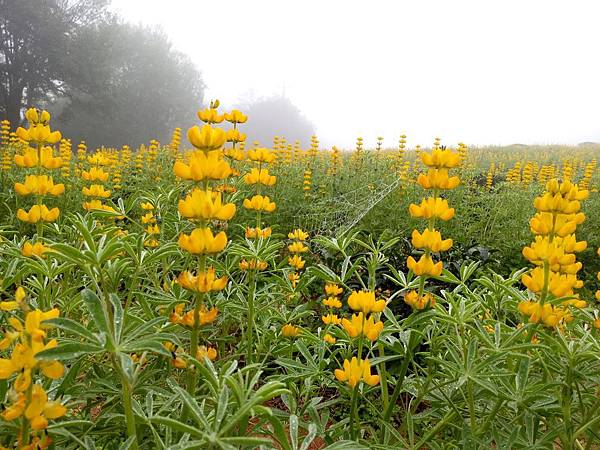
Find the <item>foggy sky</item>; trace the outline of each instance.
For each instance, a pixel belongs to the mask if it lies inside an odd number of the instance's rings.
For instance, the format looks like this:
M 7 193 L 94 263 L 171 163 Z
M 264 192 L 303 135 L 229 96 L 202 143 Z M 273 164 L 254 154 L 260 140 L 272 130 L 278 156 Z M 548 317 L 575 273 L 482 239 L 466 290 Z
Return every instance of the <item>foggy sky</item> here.
M 450 146 L 461 140 L 470 144 L 571 143 L 600 140 L 600 64 L 598 19 L 600 15 L 600 2 L 575 0 L 418 0 L 404 1 L 292 0 L 199 0 L 113 0 L 113 9 L 130 22 L 161 25 L 178 49 L 190 55 L 202 72 L 207 88 L 205 99 L 219 98 L 224 105 L 233 105 L 244 99 L 284 93 L 314 124 L 322 144 L 352 147 L 357 136 L 363 136 L 367 147 L 373 147 L 377 135 L 384 135 L 386 145 L 395 146 L 400 134 L 407 133 L 409 144 L 429 145 L 436 135 Z

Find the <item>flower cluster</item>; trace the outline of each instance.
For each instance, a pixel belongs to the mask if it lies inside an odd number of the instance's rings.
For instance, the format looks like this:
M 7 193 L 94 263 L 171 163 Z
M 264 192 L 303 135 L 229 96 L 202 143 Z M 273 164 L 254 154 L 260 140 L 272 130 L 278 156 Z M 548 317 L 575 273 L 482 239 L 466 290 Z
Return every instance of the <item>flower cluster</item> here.
M 412 238 L 412 245 L 423 252 L 418 261 L 410 255 L 407 260 L 407 267 L 416 275 L 422 277 L 419 291 L 411 291 L 406 294 L 405 301 L 414 309 L 422 309 L 433 306 L 434 302 L 432 296 L 424 292 L 424 285 L 427 277 L 441 275 L 443 267 L 442 261 L 433 262 L 432 254 L 447 251 L 453 244 L 452 239 L 443 239 L 440 232 L 435 227 L 437 218 L 444 221 L 450 220 L 454 215 L 454 209 L 449 207 L 447 200 L 440 197 L 438 192 L 456 188 L 460 182 L 458 176 L 449 176 L 449 170 L 458 166 L 461 160 L 460 155 L 439 145 L 439 141 L 437 140 L 431 153 L 424 152 L 420 153 L 420 160 L 428 169 L 426 174 L 420 174 L 417 179 L 417 183 L 423 188 L 431 191 L 432 195 L 422 201 L 420 205 L 410 204 L 409 211 L 412 217 L 427 219 L 428 223 L 427 228 L 421 232 L 413 229 Z
M 293 242 L 289 244 L 287 248 L 291 256 L 288 257 L 288 264 L 292 267 L 292 271 L 289 273 L 288 278 L 292 284 L 292 287 L 295 289 L 300 278 L 300 272 L 304 269 L 306 261 L 302 257 L 301 255 L 308 252 L 309 248 L 306 244 L 309 234 L 300 229 L 296 229 L 288 234 L 288 238 Z
M 223 193 L 213 188 L 210 183 L 224 180 L 232 174 L 232 170 L 223 153 L 223 146 L 227 140 L 227 132 L 211 125 L 223 122 L 225 115 L 218 114 L 219 101 L 213 101 L 207 109 L 198 112 L 198 118 L 205 123 L 202 127 L 194 126 L 188 130 L 187 136 L 194 149 L 188 156 L 187 161 L 176 161 L 173 167 L 174 173 L 181 179 L 192 183 L 192 187 L 183 198 L 179 200 L 178 209 L 180 216 L 193 224 L 195 228 L 190 234 L 181 233 L 178 242 L 181 249 L 197 257 L 198 267 L 196 272 L 183 271 L 176 280 L 185 289 L 195 293 L 193 307 L 185 313 L 183 304 L 178 305 L 170 316 L 172 321 L 192 328 L 190 348 L 190 355 L 197 356 L 200 349 L 198 342 L 199 326 L 211 323 L 215 320 L 218 313 L 216 308 L 206 309 L 205 302 L 207 294 L 225 289 L 228 281 L 226 277 L 217 277 L 215 269 L 207 266 L 208 255 L 215 255 L 223 251 L 229 241 L 224 230 L 213 234 L 212 226 L 231 220 L 236 212 L 236 206 L 223 200 Z M 196 375 L 192 374 L 187 388 L 193 389 Z
M 20 221 L 36 224 L 56 221 L 60 213 L 59 207 L 49 208 L 43 202 L 43 197 L 48 196 L 58 197 L 63 194 L 65 189 L 63 184 L 55 184 L 52 177 L 44 173 L 44 169 L 48 170 L 57 169 L 62 166 L 62 158 L 53 156 L 54 150 L 53 145 L 61 141 L 61 133 L 57 131 L 52 132 L 49 125 L 50 115 L 46 110 L 40 111 L 31 107 L 24 115 L 30 126 L 26 129 L 19 127 L 16 132 L 20 139 L 30 144 L 21 153 L 14 156 L 14 161 L 17 166 L 27 169 L 34 168 L 34 173 L 26 176 L 24 183 L 15 183 L 15 191 L 18 195 L 35 197 L 36 203 L 27 211 L 20 208 L 17 212 L 17 217 Z
M 22 312 L 24 319 L 15 314 L 8 319 L 9 327 L 0 341 L 0 350 L 7 350 L 12 347 L 10 358 L 0 358 L 0 380 L 13 379 L 7 395 L 9 403 L 0 415 L 4 420 L 10 422 L 20 418 L 22 425 L 16 437 L 18 448 L 48 448 L 52 440 L 45 431 L 49 424 L 49 420 L 60 418 L 66 414 L 67 408 L 58 401 L 49 400 L 43 377 L 53 380 L 63 377 L 64 367 L 59 361 L 36 358 L 39 352 L 57 347 L 56 339 L 47 340 L 47 332 L 51 327 L 45 321 L 58 317 L 60 313 L 57 308 L 44 312 L 38 309 L 30 310 L 25 300 L 26 294 L 22 288 L 17 288 L 14 300 L 0 302 L 0 310 L 16 313 Z
M 335 283 L 326 283 L 325 288 L 326 299 L 325 297 L 321 303 L 328 308 L 327 314 L 322 316 L 322 321 L 326 326 L 324 338 L 324 341 L 330 344 L 335 344 L 337 340 L 334 336 L 327 332 L 331 325 L 337 325 L 341 323 L 341 321 L 334 311 L 341 308 L 342 304 L 339 298 L 344 290 Z
M 583 286 L 583 282 L 576 277 L 583 264 L 576 261 L 576 254 L 586 249 L 587 245 L 586 241 L 576 241 L 575 228 L 585 220 L 585 216 L 581 211 L 581 201 L 588 198 L 590 192 L 580 188 L 567 179 L 561 183 L 556 179 L 551 179 L 546 186 L 546 191 L 533 202 L 537 212 L 530 222 L 530 228 L 535 237 L 534 241 L 523 249 L 523 256 L 536 267 L 522 277 L 523 284 L 536 295 L 536 301 L 524 301 L 519 304 L 519 311 L 533 323 L 542 323 L 548 327 L 555 327 L 560 324 L 570 322 L 573 318 L 569 310 L 569 306 L 580 308 L 587 306 L 587 302 L 579 300 L 574 290 Z
M 343 318 L 341 321 L 342 326 L 350 338 L 358 338 L 358 356 L 352 358 L 352 360 L 345 359 L 343 365 L 343 369 L 335 369 L 335 376 L 339 381 L 346 382 L 354 389 L 361 380 L 371 386 L 376 386 L 379 382 L 379 376 L 371 374 L 369 358 L 362 360 L 363 336 L 370 342 L 375 342 L 378 338 L 384 327 L 383 322 L 377 319 L 375 315 L 381 313 L 385 308 L 386 304 L 385 300 L 377 300 L 374 292 L 370 291 L 359 291 L 357 292 L 352 292 L 347 301 L 350 308 L 358 313 L 352 314 L 350 319 Z
M 113 165 L 113 161 L 111 157 L 107 152 L 100 150 L 91 155 L 87 155 L 86 158 L 88 169 L 81 172 L 81 177 L 90 185 L 82 187 L 82 193 L 88 200 L 83 203 L 83 208 L 88 211 L 102 211 L 116 214 L 116 210 L 111 206 L 102 202 L 111 196 L 111 191 L 106 189 L 105 186 L 108 182 L 109 178 L 109 167 Z M 111 218 L 122 218 L 116 215 Z
M 153 204 L 149 202 L 143 202 L 140 206 L 145 213 L 141 218 L 141 222 L 145 229 L 146 233 L 148 236 L 144 243 L 145 247 L 153 248 L 158 247 L 159 243 L 157 238 L 160 233 L 160 227 L 158 224 L 158 220 L 155 214 L 155 208 Z

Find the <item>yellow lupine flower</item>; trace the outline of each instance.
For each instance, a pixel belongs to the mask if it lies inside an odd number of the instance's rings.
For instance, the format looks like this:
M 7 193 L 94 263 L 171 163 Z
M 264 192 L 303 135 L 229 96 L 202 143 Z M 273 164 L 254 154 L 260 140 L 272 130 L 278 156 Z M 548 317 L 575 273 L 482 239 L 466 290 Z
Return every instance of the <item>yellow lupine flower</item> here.
M 359 311 L 365 314 L 382 312 L 385 308 L 386 304 L 385 300 L 376 300 L 375 293 L 371 291 L 355 291 L 350 295 L 348 299 L 348 303 L 349 307 L 355 311 Z
M 328 325 L 330 324 L 337 325 L 341 323 L 341 320 L 337 315 L 333 314 L 330 314 L 322 316 L 322 320 L 324 324 Z
M 276 204 L 270 200 L 269 196 L 255 195 L 250 199 L 244 199 L 243 206 L 247 209 L 260 211 L 271 212 L 275 210 Z
M 15 131 L 18 137 L 24 141 L 29 142 L 33 141 L 34 142 L 52 144 L 58 143 L 62 138 L 60 131 L 56 131 L 52 132 L 49 125 L 40 123 L 35 124 L 30 124 L 29 128 L 18 127 Z
M 430 293 L 425 293 L 421 296 L 419 296 L 417 291 L 413 290 L 405 294 L 404 301 L 414 309 L 419 310 L 425 309 L 427 307 L 431 307 L 435 306 L 436 302 L 434 297 Z
M 89 181 L 99 181 L 103 182 L 107 181 L 109 174 L 101 168 L 95 167 L 91 167 L 89 171 L 82 171 L 81 175 L 84 180 Z
M 267 186 L 273 186 L 276 182 L 276 177 L 269 174 L 269 170 L 265 168 L 257 169 L 259 168 L 252 168 L 250 172 L 243 177 L 245 184 L 249 185 L 260 184 Z
M 56 221 L 61 211 L 56 207 L 50 209 L 45 205 L 41 205 L 33 205 L 28 212 L 22 209 L 18 209 L 17 214 L 17 218 L 24 222 L 33 223 L 37 223 L 40 221 L 48 222 L 52 222 Z
M 228 280 L 226 276 L 216 279 L 214 267 L 210 267 L 204 272 L 199 273 L 197 276 L 187 271 L 182 272 L 179 276 L 177 280 L 180 285 L 186 289 L 197 292 L 201 292 L 205 293 L 223 290 L 226 286 Z
M 360 335 L 363 335 L 371 341 L 376 341 L 384 327 L 383 322 L 379 321 L 375 322 L 374 318 L 371 314 L 367 319 L 361 311 L 360 313 L 351 315 L 350 320 L 343 318 L 341 322 L 342 326 L 351 338 L 354 338 Z
M 417 262 L 411 255 L 407 259 L 407 267 L 412 270 L 414 274 L 418 276 L 425 275 L 436 276 L 440 276 L 442 272 L 443 266 L 441 261 L 434 263 L 431 257 L 427 254 L 423 254 Z
M 292 257 L 288 257 L 288 264 L 293 267 L 297 270 L 300 270 L 304 268 L 305 264 L 306 261 L 302 259 L 299 255 L 293 255 Z
M 431 153 L 422 152 L 420 155 L 421 160 L 427 167 L 444 168 L 448 169 L 458 167 L 460 164 L 460 155 L 454 152 L 449 149 L 433 149 Z
M 288 238 L 291 239 L 301 241 L 306 241 L 310 234 L 300 229 L 296 229 L 289 233 L 288 234 Z
M 267 227 L 263 229 L 262 229 L 258 227 L 255 228 L 251 227 L 247 227 L 245 230 L 245 237 L 249 239 L 252 239 L 261 238 L 265 239 L 271 236 L 272 232 L 272 231 L 271 227 Z
M 219 115 L 217 109 L 213 108 L 206 108 L 208 109 L 201 110 L 197 112 L 197 116 L 202 122 L 209 123 L 220 123 L 224 120 L 226 115 Z
M 448 206 L 447 200 L 436 197 L 428 197 L 430 198 L 423 199 L 420 205 L 412 204 L 409 207 L 409 211 L 412 217 L 429 219 L 435 217 L 445 221 L 452 219 L 454 217 L 455 209 Z
M 289 252 L 295 254 L 304 253 L 308 252 L 309 248 L 302 243 L 302 242 L 297 241 L 287 246 Z
M 52 177 L 45 175 L 28 175 L 25 179 L 25 183 L 15 183 L 15 191 L 18 195 L 25 196 L 33 194 L 38 195 L 48 195 L 58 196 L 64 193 L 65 188 L 63 183 L 54 184 Z
M 227 178 L 231 175 L 232 170 L 227 161 L 223 159 L 223 154 L 219 151 L 210 151 L 207 153 L 201 151 L 192 152 L 188 165 L 180 161 L 176 161 L 173 168 L 175 175 L 185 180 L 200 181 L 207 179 L 218 180 Z
M 15 301 L 4 301 L 0 302 L 0 310 L 5 311 L 10 311 L 22 308 L 26 295 L 25 291 L 22 286 L 19 286 L 15 292 Z
M 222 204 L 221 193 L 208 190 L 194 189 L 191 193 L 186 196 L 185 200 L 179 200 L 178 209 L 182 216 L 189 219 L 202 220 L 210 220 L 215 219 L 224 221 L 228 221 L 235 215 L 236 209 L 235 204 L 231 203 Z
M 353 389 L 362 381 L 371 386 L 376 386 L 379 382 L 379 376 L 371 374 L 371 369 L 369 359 L 359 360 L 354 356 L 350 361 L 344 359 L 343 369 L 336 369 L 334 373 L 337 380 L 343 382 L 347 382 Z
M 178 241 L 179 247 L 192 254 L 213 254 L 221 252 L 227 244 L 227 235 L 223 230 L 214 236 L 210 228 L 195 228 L 190 235 L 185 234 L 181 234 Z
M 334 297 L 328 297 L 322 301 L 323 305 L 328 307 L 331 308 L 339 308 L 343 307 L 341 302 L 338 298 Z
M 417 230 L 413 230 L 412 235 L 412 243 L 415 248 L 420 249 L 428 249 L 433 252 L 447 251 L 451 247 L 453 243 L 452 239 L 448 239 L 442 240 L 440 231 L 435 230 L 431 230 L 428 228 L 421 233 Z
M 246 135 L 238 130 L 236 129 L 231 129 L 226 132 L 226 141 L 229 142 L 244 142 L 246 139 Z
M 342 294 L 343 290 L 343 289 L 336 284 L 334 283 L 326 283 L 325 288 L 325 293 L 329 296 L 338 296 Z
M 460 184 L 460 179 L 456 176 L 449 177 L 448 173 L 448 169 L 429 169 L 426 175 L 424 174 L 420 174 L 417 179 L 418 184 L 425 189 L 435 189 L 450 190 L 455 188 Z
M 214 128 L 207 124 L 201 128 L 197 125 L 188 129 L 187 135 L 188 139 L 193 146 L 198 149 L 207 152 L 221 149 L 226 141 L 226 135 L 225 131 L 219 128 Z
M 21 250 L 21 254 L 26 257 L 31 258 L 32 256 L 36 256 L 43 257 L 46 252 L 50 251 L 50 248 L 46 247 L 43 243 L 39 242 L 32 243 L 27 241 L 23 244 L 23 248 Z
M 86 196 L 104 198 L 108 198 L 112 192 L 105 190 L 103 185 L 94 184 L 89 187 L 83 187 L 82 189 L 82 193 Z
M 20 167 L 31 168 L 41 164 L 41 166 L 47 169 L 54 169 L 62 167 L 62 157 L 53 157 L 53 149 L 50 147 L 43 147 L 38 157 L 38 150 L 30 147 L 24 151 L 23 155 L 17 154 L 14 157 L 15 164 Z
M 300 332 L 300 328 L 290 324 L 287 324 L 283 326 L 281 330 L 282 336 L 287 337 L 296 337 L 298 336 Z
M 244 123 L 247 121 L 248 117 L 240 111 L 235 109 L 229 113 L 225 113 L 224 116 L 225 120 L 231 123 Z
M 251 161 L 266 163 L 270 163 L 274 161 L 276 157 L 274 153 L 272 153 L 269 149 L 263 148 L 257 148 L 248 150 L 248 159 L 253 160 Z

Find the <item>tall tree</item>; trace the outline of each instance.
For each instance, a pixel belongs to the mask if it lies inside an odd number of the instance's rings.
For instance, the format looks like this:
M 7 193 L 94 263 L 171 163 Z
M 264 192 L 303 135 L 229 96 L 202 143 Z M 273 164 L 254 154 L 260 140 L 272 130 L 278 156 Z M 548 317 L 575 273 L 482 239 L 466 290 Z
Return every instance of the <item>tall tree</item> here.
M 248 136 L 248 142 L 259 141 L 261 145 L 270 146 L 275 135 L 278 135 L 286 138 L 287 142 L 291 143 L 298 140 L 304 145 L 308 145 L 311 137 L 315 132 L 314 126 L 288 98 L 283 96 L 272 96 L 248 101 L 238 107 L 248 114 L 249 119 L 242 129 Z
M 66 135 L 76 140 L 85 139 L 92 148 L 100 145 L 119 146 L 125 144 L 136 146 L 153 138 L 167 140 L 175 126 L 185 127 L 194 121 L 195 113 L 202 106 L 204 87 L 200 74 L 188 57 L 175 50 L 166 36 L 160 29 L 132 25 L 115 20 L 83 29 L 69 48 L 75 66 L 71 71 L 75 79 L 65 88 L 65 96 L 57 100 L 50 109 L 58 113 L 57 124 Z
M 105 16 L 107 0 L 0 0 L 0 116 L 5 116 L 14 124 L 20 123 L 22 109 L 61 94 L 69 75 L 67 69 L 73 66 L 69 61 L 69 55 L 65 50 L 72 38 L 79 30 Z

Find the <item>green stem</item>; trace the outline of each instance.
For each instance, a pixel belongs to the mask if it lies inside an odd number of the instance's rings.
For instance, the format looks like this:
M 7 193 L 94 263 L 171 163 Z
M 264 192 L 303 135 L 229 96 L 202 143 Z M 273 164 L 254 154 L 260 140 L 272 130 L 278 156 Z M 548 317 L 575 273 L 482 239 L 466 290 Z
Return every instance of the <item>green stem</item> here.
M 128 438 L 133 437 L 135 438 L 130 448 L 136 450 L 139 448 L 138 440 L 136 430 L 136 424 L 132 404 L 132 395 L 133 393 L 131 384 L 123 368 L 116 358 L 112 355 L 113 366 L 120 376 L 122 384 L 123 398 L 123 406 L 125 415 Z
M 247 347 L 246 352 L 246 360 L 247 364 L 252 364 L 253 356 L 253 348 L 254 326 L 254 301 L 256 286 L 255 271 L 250 269 L 249 274 L 248 282 L 249 282 L 248 288 L 247 309 L 247 318 L 248 324 L 246 340 Z
M 350 434 L 352 440 L 356 440 L 357 428 L 359 424 L 357 410 L 358 385 L 353 388 L 351 400 L 351 408 L 349 421 L 350 423 Z

